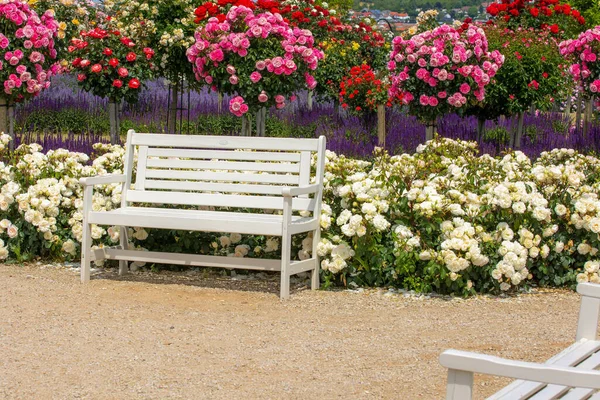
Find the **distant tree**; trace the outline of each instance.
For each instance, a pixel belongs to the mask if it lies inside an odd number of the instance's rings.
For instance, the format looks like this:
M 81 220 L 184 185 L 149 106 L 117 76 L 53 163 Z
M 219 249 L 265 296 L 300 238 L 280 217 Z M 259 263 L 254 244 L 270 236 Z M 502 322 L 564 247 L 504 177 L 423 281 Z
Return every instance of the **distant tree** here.
M 468 10 L 468 15 L 471 17 L 475 17 L 478 13 L 478 8 L 475 6 L 470 6 Z

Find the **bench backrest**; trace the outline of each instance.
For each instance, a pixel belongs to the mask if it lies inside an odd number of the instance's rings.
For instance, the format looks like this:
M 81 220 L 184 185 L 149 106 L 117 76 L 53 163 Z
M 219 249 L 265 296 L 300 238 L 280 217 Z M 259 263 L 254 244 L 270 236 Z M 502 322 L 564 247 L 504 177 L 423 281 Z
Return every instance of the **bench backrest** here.
M 321 191 L 311 198 L 307 196 L 293 199 L 293 210 L 320 212 L 325 154 L 325 138 L 311 139 L 237 137 L 137 133 L 130 129 L 128 133 L 124 168 L 127 178 L 123 195 L 123 206 L 138 203 L 263 209 L 283 210 L 282 188 L 311 184 L 311 156 L 317 154 L 316 183 L 321 183 Z M 135 182 L 131 181 L 135 148 L 137 148 L 137 161 Z M 134 189 L 129 188 L 134 183 Z

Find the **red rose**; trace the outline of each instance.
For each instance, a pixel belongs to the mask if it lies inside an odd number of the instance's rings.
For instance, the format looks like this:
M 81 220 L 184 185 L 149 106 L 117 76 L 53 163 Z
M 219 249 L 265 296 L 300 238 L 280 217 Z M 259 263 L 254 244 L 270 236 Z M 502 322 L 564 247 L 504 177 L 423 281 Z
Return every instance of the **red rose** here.
M 545 72 L 542 74 L 543 78 L 548 78 L 548 76 L 549 76 L 547 72 Z
M 86 79 L 86 75 L 84 74 L 78 74 L 77 77 L 78 81 L 80 81 L 80 82 L 85 80 Z
M 78 67 L 80 64 L 82 60 L 79 56 L 78 58 L 77 58 L 72 61 L 72 65 L 75 67 Z
M 80 66 L 84 68 L 89 66 L 91 63 L 91 61 L 86 59 L 85 59 L 80 62 Z
M 534 17 L 538 17 L 539 13 L 539 9 L 538 9 L 534 7 L 532 7 L 529 11 L 532 16 Z
M 91 71 L 94 73 L 98 73 L 102 71 L 102 66 L 99 64 L 95 64 L 91 67 Z
M 140 86 L 140 81 L 136 78 L 134 78 L 130 80 L 128 84 L 129 88 L 134 89 L 138 89 Z
M 107 56 L 111 56 L 113 53 L 113 51 L 111 49 L 107 48 L 105 48 L 103 52 L 103 54 Z
M 146 59 L 149 60 L 155 55 L 155 52 L 150 48 L 144 48 L 143 51 L 146 56 Z
M 75 46 L 68 46 L 68 52 L 73 52 L 76 48 Z
M 512 9 L 508 12 L 514 16 L 518 16 L 519 15 L 519 11 L 516 9 Z
M 559 30 L 559 28 L 557 24 L 554 24 L 550 26 L 550 31 L 554 34 L 558 34 Z
M 117 58 L 111 58 L 109 61 L 109 65 L 112 67 L 117 67 L 119 64 L 119 62 Z
M 129 74 L 127 69 L 123 67 L 122 67 L 118 69 L 118 75 L 122 77 L 127 77 L 128 75 Z
M 129 62 L 133 62 L 135 61 L 137 57 L 135 53 L 133 52 L 129 52 L 126 57 L 126 60 Z
M 113 86 L 117 88 L 121 88 L 123 84 L 123 82 L 121 80 L 117 79 L 115 79 L 112 84 Z

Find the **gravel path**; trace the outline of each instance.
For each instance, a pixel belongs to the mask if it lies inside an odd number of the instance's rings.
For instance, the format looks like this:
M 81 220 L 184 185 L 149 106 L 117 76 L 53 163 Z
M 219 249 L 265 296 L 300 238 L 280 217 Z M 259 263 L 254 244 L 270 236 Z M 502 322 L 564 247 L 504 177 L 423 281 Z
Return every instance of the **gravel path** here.
M 442 399 L 445 392 L 445 372 L 436 359 L 445 348 L 456 348 L 533 361 L 543 361 L 573 342 L 579 298 L 576 294 L 564 291 L 551 291 L 508 298 L 427 299 L 369 291 L 361 293 L 296 290 L 289 301 L 280 302 L 276 294 L 276 276 L 256 282 L 175 274 L 130 275 L 126 280 L 115 277 L 113 272 L 102 272 L 86 285 L 81 285 L 74 270 L 56 267 L 0 265 L 0 398 L 9 399 L 308 399 Z M 507 381 L 477 376 L 476 381 L 476 398 L 481 398 L 500 388 Z M 232 291 L 217 286 L 244 289 Z

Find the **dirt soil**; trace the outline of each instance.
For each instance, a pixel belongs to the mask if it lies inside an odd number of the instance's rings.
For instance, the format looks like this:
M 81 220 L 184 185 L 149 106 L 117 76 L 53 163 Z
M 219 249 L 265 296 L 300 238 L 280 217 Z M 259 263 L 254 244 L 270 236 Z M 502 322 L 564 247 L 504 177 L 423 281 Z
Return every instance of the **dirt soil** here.
M 395 399 L 443 399 L 445 394 L 446 371 L 438 364 L 438 355 L 445 349 L 456 348 L 529 361 L 543 361 L 574 341 L 579 298 L 574 292 L 552 290 L 504 298 L 479 297 L 466 300 L 418 297 L 375 290 L 356 292 L 309 291 L 298 282 L 290 300 L 281 302 L 277 295 L 277 275 L 251 280 L 198 273 L 135 273 L 119 279 L 112 270 L 97 273 L 90 283 L 82 286 L 74 269 L 37 265 L 0 265 L 0 399 Z M 476 398 L 483 398 L 506 384 L 507 380 L 476 376 Z

